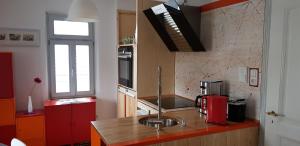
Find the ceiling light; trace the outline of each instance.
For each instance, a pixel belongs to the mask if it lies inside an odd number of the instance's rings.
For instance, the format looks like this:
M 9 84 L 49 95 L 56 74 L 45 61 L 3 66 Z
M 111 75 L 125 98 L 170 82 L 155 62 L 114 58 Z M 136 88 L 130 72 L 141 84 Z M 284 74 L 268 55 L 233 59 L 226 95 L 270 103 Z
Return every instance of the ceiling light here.
M 67 20 L 73 21 L 88 22 L 96 22 L 97 20 L 97 9 L 94 3 L 90 0 L 73 0 L 73 1 L 69 9 Z

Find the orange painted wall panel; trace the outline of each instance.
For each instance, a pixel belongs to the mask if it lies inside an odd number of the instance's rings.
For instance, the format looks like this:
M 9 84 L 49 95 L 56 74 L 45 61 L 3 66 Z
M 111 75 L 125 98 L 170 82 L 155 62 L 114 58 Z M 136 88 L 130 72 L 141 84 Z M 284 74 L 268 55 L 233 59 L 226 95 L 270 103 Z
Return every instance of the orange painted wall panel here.
M 3 98 L 12 98 L 14 97 L 13 84 L 13 68 L 12 53 L 8 52 L 1 52 L 0 55 L 0 99 Z
M 15 124 L 15 114 L 16 110 L 15 105 L 15 99 L 13 98 L 9 98 L 11 99 L 0 99 L 0 126 L 16 125 Z
M 19 117 L 17 113 L 16 122 L 16 137 L 21 140 L 25 142 L 27 145 L 28 146 L 36 146 L 45 145 L 45 117 L 44 115 L 20 116 Z
M 247 1 L 249 0 L 220 0 L 215 2 L 214 2 L 204 5 L 200 7 L 202 13 L 203 12 L 209 11 L 211 10 L 224 7 L 235 4 Z

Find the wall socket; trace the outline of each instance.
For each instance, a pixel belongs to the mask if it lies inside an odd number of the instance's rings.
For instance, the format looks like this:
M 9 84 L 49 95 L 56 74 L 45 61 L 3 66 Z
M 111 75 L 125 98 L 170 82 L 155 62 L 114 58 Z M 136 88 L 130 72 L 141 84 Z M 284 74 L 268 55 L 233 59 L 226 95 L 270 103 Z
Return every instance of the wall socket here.
M 238 70 L 239 77 L 239 81 L 243 83 L 248 83 L 248 72 L 249 68 L 247 67 L 239 67 Z

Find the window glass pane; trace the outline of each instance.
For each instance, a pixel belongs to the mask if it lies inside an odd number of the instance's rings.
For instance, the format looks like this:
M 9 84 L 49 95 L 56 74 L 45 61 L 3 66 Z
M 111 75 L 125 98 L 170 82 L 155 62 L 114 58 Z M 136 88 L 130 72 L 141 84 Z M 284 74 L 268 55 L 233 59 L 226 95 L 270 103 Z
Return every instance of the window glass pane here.
M 54 46 L 55 56 L 55 75 L 56 81 L 55 79 L 56 85 L 56 93 L 59 93 L 70 92 L 70 83 L 69 64 L 69 46 L 67 45 L 56 45 Z
M 76 45 L 76 65 L 77 83 L 77 91 L 90 91 L 90 65 L 89 46 L 87 45 Z
M 89 36 L 89 26 L 87 22 L 76 22 L 66 21 L 54 20 L 54 34 L 57 35 L 72 35 L 85 36 Z

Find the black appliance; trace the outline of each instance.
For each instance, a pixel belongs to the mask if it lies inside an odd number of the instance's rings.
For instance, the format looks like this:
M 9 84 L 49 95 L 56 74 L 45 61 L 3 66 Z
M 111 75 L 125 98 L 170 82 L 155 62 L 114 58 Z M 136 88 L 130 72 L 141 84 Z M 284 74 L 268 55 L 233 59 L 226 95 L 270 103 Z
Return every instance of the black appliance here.
M 167 110 L 170 109 L 185 108 L 190 107 L 194 107 L 194 103 L 193 101 L 186 98 L 175 95 L 171 95 L 173 96 L 163 96 L 161 99 L 161 106 L 162 108 Z M 148 102 L 149 102 L 155 105 L 158 105 L 157 100 L 157 98 L 150 98 L 148 99 L 143 99 L 146 100 Z
M 228 102 L 228 119 L 229 121 L 238 122 L 243 122 L 245 119 L 246 106 L 246 102 L 245 99 L 230 99 Z
M 119 79 L 118 83 L 121 85 L 131 88 L 133 88 L 133 46 L 120 46 L 118 49 L 118 75 Z
M 152 7 L 144 11 L 144 13 L 158 34 L 170 51 L 181 51 L 185 52 L 192 51 L 205 51 L 205 49 L 201 43 L 200 40 L 201 13 L 199 7 L 180 5 L 177 4 L 176 0 L 169 0 L 168 2 Z

